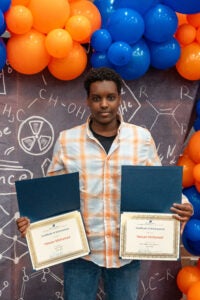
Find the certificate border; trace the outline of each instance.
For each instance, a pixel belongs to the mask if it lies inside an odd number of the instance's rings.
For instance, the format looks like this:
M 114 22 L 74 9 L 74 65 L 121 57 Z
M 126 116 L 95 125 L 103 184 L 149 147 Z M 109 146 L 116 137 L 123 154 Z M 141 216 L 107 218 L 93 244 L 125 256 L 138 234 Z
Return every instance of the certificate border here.
M 36 270 L 43 269 L 43 268 L 51 266 L 67 261 L 80 257 L 84 256 L 90 253 L 90 249 L 89 247 L 87 238 L 81 215 L 79 211 L 73 211 L 67 213 L 50 218 L 49 218 L 31 223 L 28 229 L 26 236 L 28 246 L 31 259 L 33 267 Z M 70 220 L 68 219 L 75 219 L 77 223 L 79 229 L 81 241 L 82 243 L 82 247 L 83 248 L 78 251 L 72 252 L 69 254 L 65 254 L 59 257 L 45 260 L 42 262 L 38 262 L 38 259 L 36 251 L 34 244 L 35 241 L 34 240 L 32 232 L 33 229 L 39 229 L 43 226 L 49 225 L 55 222 L 66 220 Z
M 180 255 L 180 222 L 174 218 L 173 219 L 172 214 L 155 213 L 141 213 L 127 212 L 123 212 L 121 215 L 120 237 L 120 258 L 125 259 L 129 259 L 150 260 L 178 260 Z M 127 252 L 126 249 L 126 241 L 127 225 L 126 227 L 127 220 L 132 219 L 149 219 L 147 218 L 154 219 L 160 219 L 169 220 L 174 223 L 173 224 L 174 228 L 173 233 L 174 231 L 173 248 L 173 252 L 172 254 L 166 253 L 155 254 L 137 253 Z

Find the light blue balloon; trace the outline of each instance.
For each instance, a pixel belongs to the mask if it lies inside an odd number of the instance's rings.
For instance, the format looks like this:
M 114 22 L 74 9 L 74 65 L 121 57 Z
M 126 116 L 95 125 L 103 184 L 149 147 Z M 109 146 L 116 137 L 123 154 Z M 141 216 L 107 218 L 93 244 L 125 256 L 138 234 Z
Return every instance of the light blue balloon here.
M 138 12 L 131 9 L 125 8 L 123 9 L 118 9 L 114 12 L 113 12 L 108 21 L 106 29 L 110 32 L 113 41 L 121 41 L 129 43 L 127 44 L 132 44 L 137 42 L 142 36 L 144 32 L 144 21 L 142 17 Z
M 165 70 L 165 69 L 173 67 L 176 63 L 180 57 L 181 50 L 180 46 L 178 42 L 175 38 L 171 38 L 170 40 L 162 43 L 148 42 L 147 43 L 149 47 L 150 51 L 151 61 L 151 66 L 152 66 L 157 69 Z
M 132 50 L 130 45 L 124 42 L 119 41 L 117 42 L 112 43 L 108 50 L 107 54 L 109 61 L 113 64 L 118 66 L 122 66 L 127 64 L 131 58 L 131 56 Z
M 121 67 L 115 67 L 115 70 L 120 74 L 123 79 L 128 80 L 138 79 L 139 78 L 145 74 L 149 68 L 150 64 L 150 53 L 149 49 L 147 45 L 143 39 L 142 38 L 139 42 L 132 46 L 132 53 L 130 61 L 125 65 Z
M 92 34 L 90 44 L 91 42 L 91 45 L 95 51 L 99 51 L 103 52 L 107 50 L 111 44 L 112 43 L 112 39 L 110 34 L 108 30 L 104 29 L 101 29 L 97 30 Z
M 155 42 L 164 42 L 168 40 L 173 36 L 176 31 L 178 24 L 178 19 L 176 13 L 169 7 L 165 5 L 161 4 L 157 4 L 148 11 L 144 16 L 145 27 L 144 36 L 148 39 Z
M 113 68 L 113 66 L 110 61 L 109 61 L 107 56 L 107 52 L 96 52 L 92 53 L 92 54 L 90 58 L 90 63 L 92 67 L 97 68 L 102 67 L 106 67 Z
M 7 56 L 6 51 L 6 47 L 4 42 L 2 38 L 0 38 L 0 70 L 2 70 L 6 63 Z

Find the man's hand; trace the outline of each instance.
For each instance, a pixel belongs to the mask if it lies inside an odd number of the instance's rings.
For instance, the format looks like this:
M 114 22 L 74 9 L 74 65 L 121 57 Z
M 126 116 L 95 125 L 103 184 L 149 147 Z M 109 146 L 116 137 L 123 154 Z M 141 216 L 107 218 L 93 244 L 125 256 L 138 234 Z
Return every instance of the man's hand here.
M 181 222 L 182 222 L 181 229 L 181 233 L 183 233 L 184 228 L 186 224 L 194 213 L 193 206 L 189 203 L 181 203 L 183 204 L 174 203 L 172 207 L 171 206 L 171 210 L 173 213 L 173 217 Z
M 174 203 L 172 207 L 171 208 L 172 213 L 173 211 L 174 217 L 174 218 L 182 222 L 186 222 L 190 219 L 194 212 L 193 210 L 193 206 L 189 203 L 181 203 L 183 204 Z
M 21 217 L 16 220 L 17 227 L 21 234 L 21 237 L 25 237 L 26 235 L 27 230 L 30 224 L 30 220 L 26 217 Z

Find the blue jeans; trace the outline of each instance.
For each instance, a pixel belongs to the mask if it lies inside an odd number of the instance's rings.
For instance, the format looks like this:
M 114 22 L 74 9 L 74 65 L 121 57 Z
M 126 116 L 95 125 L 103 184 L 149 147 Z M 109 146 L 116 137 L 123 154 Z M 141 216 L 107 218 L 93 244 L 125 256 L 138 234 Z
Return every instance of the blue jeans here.
M 104 291 L 106 295 L 106 300 L 136 300 L 137 296 L 139 276 L 140 262 L 138 261 L 134 261 L 120 268 L 109 268 L 101 267 L 97 265 L 92 262 L 81 259 L 76 259 L 68 262 L 64 263 L 64 286 L 65 300 L 94 300 L 96 299 L 99 283 L 100 278 L 102 277 L 104 286 Z

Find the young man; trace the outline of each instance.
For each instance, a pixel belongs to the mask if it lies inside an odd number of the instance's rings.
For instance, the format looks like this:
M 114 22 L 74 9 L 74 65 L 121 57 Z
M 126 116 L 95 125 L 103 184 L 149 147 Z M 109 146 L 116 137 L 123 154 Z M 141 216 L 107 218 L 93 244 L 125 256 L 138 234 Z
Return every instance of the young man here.
M 85 79 L 84 86 L 87 93 L 87 104 L 92 113 L 85 124 L 61 132 L 56 143 L 51 164 L 48 171 L 48 175 L 53 175 L 65 173 L 79 172 L 80 178 L 81 210 L 91 251 L 90 255 L 64 263 L 64 273 L 65 299 L 72 300 L 95 300 L 100 276 L 102 276 L 107 299 L 112 300 L 137 300 L 137 290 L 139 275 L 140 262 L 120 259 L 119 254 L 119 233 L 121 165 L 139 165 L 152 166 L 161 165 L 156 150 L 155 145 L 150 133 L 147 129 L 124 122 L 118 112 L 121 101 L 121 94 L 122 82 L 120 77 L 113 69 L 103 68 L 90 70 Z M 188 203 L 173 205 L 172 211 L 177 219 L 185 223 L 192 214 L 194 208 Z M 24 237 L 30 221 L 26 217 L 22 217 L 17 220 L 18 229 Z

